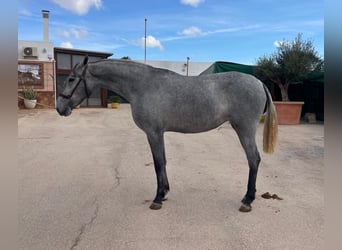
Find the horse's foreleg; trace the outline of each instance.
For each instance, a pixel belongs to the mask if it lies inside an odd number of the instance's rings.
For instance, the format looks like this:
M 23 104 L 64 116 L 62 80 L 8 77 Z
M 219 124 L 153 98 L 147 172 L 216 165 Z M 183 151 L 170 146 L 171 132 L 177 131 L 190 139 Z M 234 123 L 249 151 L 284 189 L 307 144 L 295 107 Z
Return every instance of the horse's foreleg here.
M 166 199 L 166 195 L 169 190 L 169 185 L 167 176 L 166 171 L 166 163 L 165 150 L 163 133 L 150 133 L 152 134 L 147 134 L 149 143 L 151 148 L 154 164 L 157 180 L 157 190 L 155 198 L 149 208 L 156 210 L 162 208 L 162 201 Z
M 242 204 L 239 211 L 244 212 L 248 212 L 252 210 L 251 203 L 255 200 L 256 186 L 256 182 L 259 164 L 261 159 L 260 160 L 260 155 L 257 148 L 255 140 L 255 133 L 256 129 L 251 128 L 247 129 L 242 129 L 241 127 L 233 126 L 237 133 L 239 137 L 241 144 L 245 151 L 247 158 L 249 166 L 249 174 L 248 181 L 247 190 L 246 194 L 242 200 Z

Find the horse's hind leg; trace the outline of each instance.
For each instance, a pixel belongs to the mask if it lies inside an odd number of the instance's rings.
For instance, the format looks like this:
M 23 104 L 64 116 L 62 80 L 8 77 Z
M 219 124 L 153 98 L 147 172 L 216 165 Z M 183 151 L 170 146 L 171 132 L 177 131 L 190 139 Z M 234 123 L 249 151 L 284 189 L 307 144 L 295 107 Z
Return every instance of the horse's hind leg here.
M 166 161 L 164 141 L 163 133 L 148 133 L 147 135 L 148 139 L 151 149 L 154 162 L 154 165 L 157 178 L 157 192 L 155 198 L 149 208 L 156 210 L 162 208 L 162 202 L 165 198 L 169 190 L 169 185 L 167 176 L 166 171 Z
M 232 123 L 232 127 L 233 127 L 237 133 L 242 146 L 244 148 L 247 158 L 249 166 L 249 173 L 247 189 L 247 193 L 242 200 L 242 204 L 239 211 L 244 212 L 248 212 L 252 210 L 251 204 L 255 198 L 256 186 L 256 181 L 259 163 L 260 163 L 260 155 L 256 145 L 255 138 L 257 123 L 254 127 L 253 125 L 245 126 L 233 125 Z

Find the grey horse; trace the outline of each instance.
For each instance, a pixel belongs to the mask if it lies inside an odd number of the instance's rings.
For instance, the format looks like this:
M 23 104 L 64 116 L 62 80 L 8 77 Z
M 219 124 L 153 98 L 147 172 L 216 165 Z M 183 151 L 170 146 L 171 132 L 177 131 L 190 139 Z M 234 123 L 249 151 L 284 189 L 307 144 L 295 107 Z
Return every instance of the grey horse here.
M 195 133 L 207 131 L 216 128 L 228 120 L 236 132 L 247 157 L 249 168 L 249 175 L 246 193 L 242 200 L 242 204 L 239 210 L 243 212 L 251 211 L 251 204 L 255 198 L 257 172 L 260 161 L 260 157 L 255 140 L 256 130 L 261 117 L 266 107 L 266 117 L 264 127 L 263 150 L 268 153 L 273 153 L 276 142 L 278 124 L 275 109 L 269 92 L 263 83 L 253 76 L 237 72 L 229 72 L 187 77 L 168 70 L 156 68 L 140 63 L 127 60 L 116 60 L 106 59 L 95 62 L 88 63 L 88 57 L 74 67 L 57 99 L 57 112 L 61 115 L 66 116 L 70 115 L 73 109 L 92 93 L 95 88 L 104 87 L 118 93 L 130 102 L 134 123 L 146 133 L 152 153 L 157 180 L 157 190 L 156 195 L 150 207 L 152 209 L 160 209 L 170 188 L 166 172 L 166 158 L 164 144 L 164 132 L 171 131 L 185 133 Z

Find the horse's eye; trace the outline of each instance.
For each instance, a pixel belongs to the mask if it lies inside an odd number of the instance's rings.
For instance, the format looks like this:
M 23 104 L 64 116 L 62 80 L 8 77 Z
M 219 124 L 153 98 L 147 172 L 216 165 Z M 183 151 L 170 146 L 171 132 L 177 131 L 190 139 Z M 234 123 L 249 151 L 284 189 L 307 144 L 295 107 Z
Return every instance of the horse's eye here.
M 69 82 L 72 82 L 76 79 L 71 77 L 70 77 L 69 80 Z

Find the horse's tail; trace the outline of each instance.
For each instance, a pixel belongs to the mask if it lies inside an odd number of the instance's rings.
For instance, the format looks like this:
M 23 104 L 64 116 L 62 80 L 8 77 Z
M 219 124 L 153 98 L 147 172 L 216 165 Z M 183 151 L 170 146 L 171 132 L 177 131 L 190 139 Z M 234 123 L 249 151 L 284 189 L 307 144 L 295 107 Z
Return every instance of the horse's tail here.
M 267 108 L 266 115 L 264 123 L 263 140 L 263 151 L 266 153 L 273 153 L 274 151 L 277 140 L 278 130 L 278 122 L 275 107 L 272 101 L 271 95 L 264 83 L 263 85 L 267 98 Z

